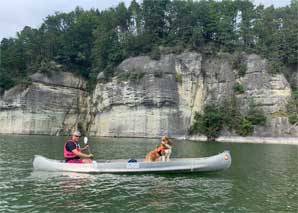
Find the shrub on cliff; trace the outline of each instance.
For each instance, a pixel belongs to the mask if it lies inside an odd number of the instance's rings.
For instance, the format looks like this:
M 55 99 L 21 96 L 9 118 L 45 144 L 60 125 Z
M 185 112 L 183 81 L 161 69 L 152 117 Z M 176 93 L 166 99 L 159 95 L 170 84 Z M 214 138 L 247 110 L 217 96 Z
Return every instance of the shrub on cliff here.
M 289 115 L 289 121 L 291 124 L 295 124 L 298 123 L 298 91 L 293 91 L 292 96 L 292 100 L 290 101 L 289 102 L 287 106 L 287 111 Z
M 234 86 L 233 88 L 235 93 L 237 94 L 241 94 L 245 92 L 244 86 L 241 84 L 237 82 Z
M 214 141 L 219 135 L 222 128 L 223 121 L 222 118 L 222 113 L 219 107 L 215 105 L 207 105 L 204 109 L 204 113 L 202 114 L 196 112 L 193 125 L 190 128 L 189 133 L 191 134 L 195 134 L 197 133 L 205 135 L 209 141 Z
M 242 118 L 238 124 L 236 125 L 235 132 L 239 135 L 243 136 L 247 136 L 251 135 L 253 131 L 253 127 L 252 122 L 245 118 Z
M 251 98 L 249 105 L 249 109 L 245 118 L 249 121 L 254 125 L 265 125 L 266 121 L 266 118 L 262 110 L 258 109 L 254 100 L 252 99 Z
M 244 115 L 241 115 L 239 107 L 235 96 L 229 100 L 224 100 L 222 103 L 218 104 L 207 105 L 204 109 L 203 114 L 196 112 L 194 117 L 194 121 L 189 130 L 189 134 L 201 134 L 207 136 L 208 140 L 213 140 L 219 136 L 220 132 L 223 128 L 227 128 L 229 131 L 233 131 L 239 135 L 243 136 L 247 136 L 253 134 L 253 125 L 264 125 L 266 122 L 266 118 L 261 110 L 257 109 L 253 102 L 250 104 L 248 112 Z
M 178 82 L 180 85 L 182 82 L 182 74 L 177 72 L 176 73 L 175 78 L 177 83 Z
M 247 71 L 247 65 L 245 63 L 243 56 L 243 54 L 238 53 L 233 63 L 233 69 L 236 69 L 238 72 L 239 77 L 241 77 L 245 76 L 245 75 Z
M 146 73 L 139 71 L 135 71 L 135 70 L 131 72 L 122 72 L 117 75 L 117 79 L 119 82 L 124 81 L 131 81 L 137 83 L 138 83 L 144 78 L 145 74 Z

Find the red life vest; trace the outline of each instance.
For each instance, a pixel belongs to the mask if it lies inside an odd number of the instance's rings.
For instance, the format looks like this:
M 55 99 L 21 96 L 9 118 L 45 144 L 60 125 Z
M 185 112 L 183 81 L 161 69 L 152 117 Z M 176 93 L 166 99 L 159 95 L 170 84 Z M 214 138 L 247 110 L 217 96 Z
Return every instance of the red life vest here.
M 77 157 L 73 152 L 67 150 L 66 148 L 66 144 L 69 142 L 71 142 L 75 144 L 76 148 L 76 150 L 80 151 L 80 147 L 79 147 L 78 143 L 77 143 L 71 139 L 67 141 L 64 145 L 64 158 L 69 159 Z
M 169 149 L 167 147 L 162 144 L 156 148 L 152 151 L 152 153 L 157 154 L 159 154 L 161 157 L 162 154 L 160 153 L 164 150 Z

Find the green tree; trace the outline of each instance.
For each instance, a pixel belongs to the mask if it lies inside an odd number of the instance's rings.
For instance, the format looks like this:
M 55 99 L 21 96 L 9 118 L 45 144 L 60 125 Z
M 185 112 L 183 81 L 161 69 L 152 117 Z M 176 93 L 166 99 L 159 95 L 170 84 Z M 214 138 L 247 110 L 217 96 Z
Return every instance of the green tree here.
M 292 97 L 291 102 L 290 100 L 287 106 L 287 111 L 289 115 L 289 122 L 292 124 L 296 124 L 298 121 L 298 91 L 293 91 L 292 93 Z
M 257 108 L 255 101 L 252 99 L 251 98 L 249 105 L 249 109 L 245 118 L 249 121 L 254 125 L 265 125 L 266 121 L 266 117 L 264 115 L 263 111 Z
M 293 65 L 297 65 L 298 61 L 298 11 L 298 1 L 296 0 L 292 0 L 290 6 L 285 6 L 287 7 L 280 8 L 277 10 L 277 14 L 279 22 L 279 26 L 278 29 L 280 33 L 279 34 L 279 43 L 278 43 L 280 58 L 282 63 L 285 64 Z
M 130 5 L 128 9 L 130 19 L 129 22 L 129 32 L 134 36 L 142 35 L 141 34 L 143 29 L 142 26 L 142 16 L 141 12 L 142 12 L 140 5 L 135 1 L 137 0 L 132 0 Z
M 195 121 L 191 128 L 189 132 L 192 134 L 199 133 L 205 135 L 209 141 L 214 141 L 217 136 L 218 138 L 221 128 L 222 130 L 223 124 L 222 115 L 221 111 L 219 107 L 215 105 L 207 105 L 204 109 L 204 114 L 202 115 L 198 113 L 197 112 L 194 118 Z
M 96 29 L 94 32 L 95 40 L 94 45 L 95 45 L 92 51 L 93 68 L 93 72 L 97 73 L 101 72 L 105 72 L 106 79 L 113 75 L 114 69 L 124 58 L 125 53 L 122 44 L 123 40 L 121 36 L 123 33 L 124 26 L 121 25 L 129 21 L 124 22 L 123 20 L 119 20 L 123 16 L 119 15 L 123 13 L 122 8 L 118 10 L 111 9 L 108 11 L 104 11 L 99 18 L 98 24 Z
M 1 61 L 2 75 L 2 79 L 10 79 L 10 83 L 6 84 L 11 86 L 27 78 L 31 74 L 47 67 L 52 70 L 53 66 L 44 66 L 45 63 L 53 62 L 65 70 L 78 74 L 95 83 L 97 74 L 104 71 L 107 78 L 113 76 L 115 67 L 124 59 L 132 56 L 145 55 L 150 55 L 157 59 L 161 54 L 174 53 L 180 53 L 186 49 L 200 51 L 206 54 L 213 54 L 219 51 L 243 51 L 254 52 L 261 55 L 270 61 L 270 68 L 273 73 L 285 71 L 285 67 L 297 67 L 298 49 L 298 0 L 292 0 L 291 5 L 279 8 L 259 6 L 255 6 L 251 1 L 243 0 L 232 1 L 228 0 L 219 1 L 211 0 L 192 1 L 168 0 L 153 1 L 145 0 L 140 4 L 133 0 L 128 9 L 123 2 L 115 7 L 100 12 L 96 10 L 85 11 L 78 7 L 70 13 L 57 12 L 53 15 L 47 16 L 39 28 L 35 29 L 27 26 L 12 39 L 2 39 L 1 44 Z M 293 68 L 291 72 L 297 71 Z M 291 76 L 290 72 L 287 76 Z
M 88 11 L 84 11 L 80 8 L 76 8 L 76 10 L 68 14 L 67 21 L 69 26 L 65 32 L 61 37 L 62 48 L 60 49 L 54 59 L 59 63 L 63 64 L 68 67 L 74 72 L 78 73 L 88 79 L 92 64 L 91 57 L 91 51 L 93 47 L 94 38 L 93 36 L 93 32 L 96 28 L 98 15 L 97 15 L 96 11 L 92 10 Z
M 242 1 L 238 1 L 238 4 L 241 20 L 239 24 L 239 39 L 241 43 L 241 45 L 245 50 L 249 50 L 254 47 L 254 36 L 252 28 L 253 28 L 253 23 L 255 16 L 255 10 L 254 6 L 252 2 L 248 0 L 244 0 Z
M 218 34 L 216 37 L 216 41 L 220 44 L 224 46 L 226 50 L 234 50 L 237 43 L 236 21 L 238 12 L 237 2 L 234 1 L 224 0 L 218 3 L 219 11 L 219 15 L 220 17 L 217 24 Z
M 235 129 L 236 133 L 239 135 L 243 136 L 247 136 L 251 135 L 253 131 L 253 127 L 252 123 L 248 119 L 244 118 L 243 117 L 237 125 Z
M 150 43 L 151 44 L 157 43 L 158 44 L 163 39 L 165 39 L 168 33 L 168 28 L 166 20 L 166 14 L 167 8 L 170 3 L 170 0 L 161 0 L 157 1 L 145 0 L 143 2 L 143 10 L 144 30 L 144 34 L 148 34 L 146 35 L 151 38 Z

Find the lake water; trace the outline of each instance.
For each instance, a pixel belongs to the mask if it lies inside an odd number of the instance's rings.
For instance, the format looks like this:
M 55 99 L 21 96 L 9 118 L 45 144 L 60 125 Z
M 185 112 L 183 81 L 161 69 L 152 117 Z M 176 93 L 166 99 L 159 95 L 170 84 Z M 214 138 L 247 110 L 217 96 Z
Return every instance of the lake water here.
M 298 146 L 288 145 L 236 144 L 222 143 L 211 143 L 173 140 L 174 147 L 172 157 L 200 157 L 213 155 L 226 150 L 230 150 L 232 157 L 232 165 L 228 170 L 220 172 L 203 174 L 170 174 L 157 175 L 149 174 L 127 175 L 99 174 L 93 175 L 86 174 L 41 172 L 33 171 L 32 165 L 33 155 L 38 154 L 55 159 L 63 159 L 63 145 L 66 137 L 34 136 L 2 136 L 0 140 L 0 212 L 117 212 L 267 212 L 298 212 Z M 159 139 L 127 139 L 105 138 L 89 138 L 89 142 L 96 159 L 117 159 L 142 158 L 151 149 L 158 145 Z

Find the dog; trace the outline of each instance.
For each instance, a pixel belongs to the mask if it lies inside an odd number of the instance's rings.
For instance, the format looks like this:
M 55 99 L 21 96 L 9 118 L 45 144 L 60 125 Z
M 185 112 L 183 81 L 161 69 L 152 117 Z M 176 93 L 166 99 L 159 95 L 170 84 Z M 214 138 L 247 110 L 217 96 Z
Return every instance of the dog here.
M 172 146 L 170 145 L 171 143 L 168 137 L 166 136 L 164 136 L 160 145 L 155 149 L 151 151 L 146 155 L 145 160 L 146 161 L 150 162 L 161 161 L 170 161 L 170 156 L 172 152 Z
M 145 158 L 145 161 L 150 162 L 154 162 L 159 160 L 160 156 L 159 154 L 154 152 L 155 151 L 152 151 L 148 153 Z
M 170 157 L 172 152 L 172 146 L 168 144 L 166 144 L 167 148 L 168 149 L 163 150 L 163 153 L 160 157 L 160 161 L 166 162 L 164 161 L 170 161 Z

